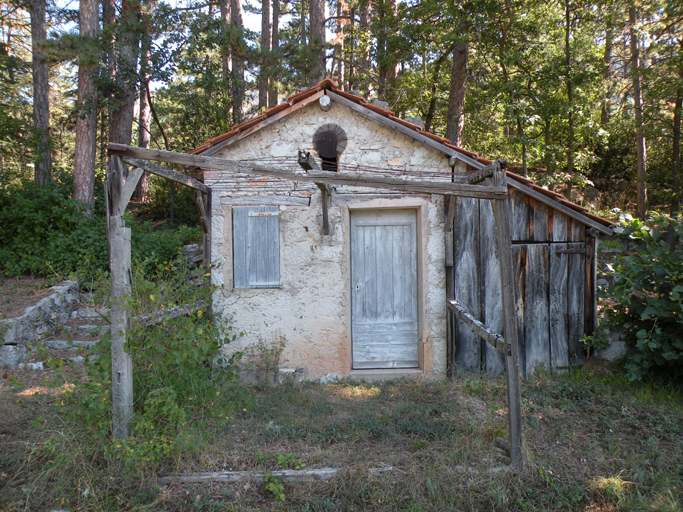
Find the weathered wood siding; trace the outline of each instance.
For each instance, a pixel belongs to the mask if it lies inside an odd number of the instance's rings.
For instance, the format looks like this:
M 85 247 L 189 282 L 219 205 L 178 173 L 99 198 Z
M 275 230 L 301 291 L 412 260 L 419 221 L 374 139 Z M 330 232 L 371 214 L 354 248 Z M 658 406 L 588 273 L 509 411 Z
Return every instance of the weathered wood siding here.
M 593 293 L 590 254 L 593 239 L 587 239 L 584 225 L 518 191 L 510 189 L 510 224 L 515 272 L 517 320 L 522 373 L 526 376 L 540 366 L 560 368 L 582 363 L 583 357 L 580 339 L 591 329 Z M 454 222 L 454 261 L 453 280 L 454 298 L 494 332 L 503 333 L 499 264 L 494 219 L 489 201 L 458 199 Z M 482 369 L 496 375 L 504 370 L 503 356 L 454 318 L 449 320 L 454 324 L 448 327 L 452 334 L 450 358 L 454 365 L 472 369 Z

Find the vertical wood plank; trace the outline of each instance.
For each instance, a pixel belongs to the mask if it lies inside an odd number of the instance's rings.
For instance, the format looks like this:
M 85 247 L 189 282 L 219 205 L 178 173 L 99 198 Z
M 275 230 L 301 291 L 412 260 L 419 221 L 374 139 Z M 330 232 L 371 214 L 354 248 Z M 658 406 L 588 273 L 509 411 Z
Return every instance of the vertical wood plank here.
M 518 358 L 520 371 L 525 378 L 526 376 L 526 361 L 525 356 L 526 352 L 525 339 L 525 308 L 526 286 L 527 245 L 517 244 L 512 246 L 512 254 L 514 271 L 515 297 L 515 307 L 518 342 Z
M 480 262 L 482 297 L 482 321 L 490 331 L 503 335 L 504 330 L 501 291 L 500 264 L 498 254 L 496 226 L 491 201 L 481 200 L 479 205 L 480 211 Z M 482 340 L 482 358 L 484 368 L 487 374 L 496 375 L 502 373 L 505 368 L 505 356 L 489 344 Z
M 525 325 L 526 373 L 529 377 L 539 365 L 550 366 L 549 323 L 549 311 L 548 294 L 549 280 L 548 244 L 527 246 L 527 266 L 526 271 L 527 283 L 525 297 Z
M 129 433 L 129 424 L 133 414 L 133 370 L 131 353 L 127 352 L 126 337 L 130 324 L 130 314 L 127 308 L 127 301 L 130 291 L 131 247 L 130 243 L 131 237 L 130 229 L 124 227 L 123 217 L 119 215 L 110 216 L 109 224 L 111 231 L 110 236 L 112 252 L 110 261 L 111 275 L 111 309 L 110 313 L 111 327 L 111 356 L 112 378 L 113 432 L 114 437 L 121 439 L 128 437 Z
M 584 358 L 581 340 L 585 332 L 585 308 L 584 304 L 585 298 L 586 272 L 586 258 L 585 254 L 568 254 L 568 261 L 567 296 L 568 307 L 567 311 L 568 323 L 568 347 L 570 364 L 575 365 L 579 365 L 583 363 Z M 567 244 L 569 248 L 579 251 L 583 251 L 586 247 L 584 243 Z
M 508 406 L 510 426 L 510 445 L 511 467 L 519 471 L 524 468 L 522 449 L 523 443 L 521 401 L 521 391 L 519 371 L 519 350 L 518 346 L 514 291 L 515 286 L 513 274 L 514 270 L 512 258 L 512 244 L 510 236 L 510 229 L 509 206 L 507 198 L 493 201 L 493 210 L 496 223 L 499 258 L 500 262 L 501 290 L 504 325 L 504 337 L 510 348 L 510 355 L 506 356 L 506 365 L 508 381 Z M 506 186 L 505 170 L 500 168 L 500 163 L 495 161 L 493 175 L 495 185 Z
M 533 226 L 533 240 L 537 242 L 542 242 L 550 240 L 548 226 L 548 207 L 544 204 L 537 201 L 535 204 L 533 213 L 534 217 Z
M 529 197 L 514 189 L 509 189 L 510 220 L 511 240 L 516 241 L 521 241 L 525 242 L 530 240 L 530 226 L 529 217 L 530 213 L 529 202 Z
M 561 252 L 568 248 L 568 244 L 550 244 L 549 293 L 549 330 L 551 365 L 555 368 L 563 368 L 569 366 L 569 356 L 567 322 L 567 274 L 568 268 L 567 264 L 569 255 Z
M 556 211 L 554 214 L 554 222 L 553 235 L 552 240 L 556 242 L 565 242 L 569 240 L 567 237 L 567 216 L 561 213 Z
M 454 225 L 455 250 L 454 259 L 454 298 L 474 316 L 480 319 L 481 306 L 480 301 L 479 237 L 479 203 L 478 199 L 458 198 L 456 205 L 456 211 Z M 456 364 L 465 368 L 479 370 L 481 362 L 481 345 L 480 338 L 459 321 L 455 320 L 455 326 L 457 342 L 455 357 Z

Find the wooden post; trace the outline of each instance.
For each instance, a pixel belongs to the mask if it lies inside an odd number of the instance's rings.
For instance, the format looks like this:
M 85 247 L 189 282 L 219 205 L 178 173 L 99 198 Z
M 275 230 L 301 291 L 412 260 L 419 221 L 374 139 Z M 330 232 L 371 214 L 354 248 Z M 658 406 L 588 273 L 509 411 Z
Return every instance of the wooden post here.
M 331 232 L 331 225 L 329 219 L 329 209 L 331 200 L 331 196 L 330 192 L 328 188 L 325 184 L 321 183 L 316 183 L 321 192 L 322 209 L 323 221 L 322 220 L 323 228 L 323 235 L 329 235 Z
M 508 199 L 493 199 L 493 209 L 496 225 L 500 267 L 502 301 L 504 321 L 504 337 L 510 349 L 509 354 L 505 357 L 508 382 L 508 403 L 511 441 L 510 446 L 512 468 L 516 470 L 523 470 L 523 458 L 522 447 L 523 443 L 521 405 L 521 397 L 518 346 L 513 275 L 514 271 L 511 243 L 509 209 Z M 493 178 L 495 186 L 506 186 L 505 170 L 501 169 L 500 162 L 494 162 Z
M 124 167 L 119 157 L 112 155 L 108 171 L 107 188 L 110 215 L 108 224 L 110 245 L 111 293 L 111 353 L 112 377 L 113 435 L 117 438 L 126 438 L 129 434 L 129 424 L 133 414 L 133 391 L 132 358 L 130 353 L 126 352 L 126 334 L 130 326 L 130 315 L 126 302 L 130 293 L 131 257 L 131 230 L 125 227 L 123 217 L 124 203 Z

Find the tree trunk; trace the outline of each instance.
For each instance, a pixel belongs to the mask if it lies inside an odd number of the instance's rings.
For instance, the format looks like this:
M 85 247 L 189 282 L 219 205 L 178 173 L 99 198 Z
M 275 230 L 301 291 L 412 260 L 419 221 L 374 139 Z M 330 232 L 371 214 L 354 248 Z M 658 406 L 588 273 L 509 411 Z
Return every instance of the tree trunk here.
M 360 84 L 364 92 L 367 92 L 370 79 L 369 75 L 371 63 L 370 59 L 371 39 L 371 0 L 360 0 L 360 13 L 359 26 L 357 42 L 358 53 L 360 54 L 358 60 L 358 66 L 361 77 Z
M 573 82 L 571 44 L 571 8 L 569 0 L 565 0 L 565 48 L 566 84 L 567 102 L 568 106 L 567 113 L 568 132 L 567 141 L 567 172 L 570 177 L 574 175 L 574 147 L 575 141 L 573 111 Z M 567 198 L 571 201 L 572 189 L 571 181 L 567 185 Z
M 33 114 L 34 128 L 38 137 L 35 155 L 35 183 L 46 186 L 50 181 L 51 173 L 50 126 L 48 67 L 43 46 L 47 38 L 46 13 L 46 0 L 31 0 L 30 16 L 31 20 L 32 52 L 33 92 Z
M 464 124 L 464 117 L 463 113 L 465 102 L 467 73 L 468 57 L 468 42 L 455 44 L 452 52 L 453 58 L 451 73 L 451 79 L 449 92 L 447 125 L 446 138 L 450 140 L 455 146 L 460 146 L 462 142 L 462 135 Z
M 113 100 L 113 84 L 115 83 L 116 55 L 114 45 L 114 31 L 116 19 L 115 0 L 102 0 L 102 16 L 103 38 L 105 46 L 106 72 L 106 78 L 109 83 L 106 88 L 105 99 L 108 108 L 102 108 L 101 151 L 101 156 L 102 162 L 106 165 L 107 160 L 106 153 L 107 140 L 111 137 L 112 128 L 111 107 Z
M 139 147 L 149 148 L 151 144 L 151 110 L 149 84 L 150 84 L 149 72 L 149 68 L 151 56 L 151 32 L 152 28 L 151 23 L 151 18 L 155 6 L 156 0 L 144 0 L 143 5 L 143 33 L 141 39 L 140 80 L 139 107 L 139 122 L 138 143 Z M 145 172 L 137 184 L 136 195 L 139 202 L 146 202 L 149 198 L 150 176 L 148 172 Z
M 261 35 L 260 39 L 261 63 L 258 80 L 259 104 L 260 109 L 266 108 L 268 103 L 268 88 L 269 78 L 270 56 L 271 32 L 271 25 L 270 0 L 262 0 Z
M 631 60 L 631 66 L 633 90 L 635 114 L 636 150 L 637 163 L 636 161 L 637 177 L 637 215 L 641 220 L 645 219 L 647 211 L 647 196 L 646 173 L 647 169 L 646 162 L 646 142 L 644 137 L 642 107 L 641 79 L 638 35 L 636 29 L 636 7 L 632 0 L 629 10 L 629 25 Z
M 137 62 L 136 49 L 138 42 L 136 27 L 139 21 L 140 5 L 134 0 L 122 0 L 122 9 L 118 27 L 118 49 L 116 61 L 116 91 L 111 112 L 111 126 L 110 141 L 130 145 L 132 137 L 132 128 L 137 78 Z
M 271 57 L 272 65 L 270 71 L 270 81 L 268 93 L 268 104 L 269 108 L 278 105 L 278 90 L 277 85 L 278 81 L 275 77 L 275 72 L 277 53 L 279 46 L 279 28 L 280 6 L 280 0 L 272 0 L 272 12 Z
M 341 90 L 345 90 L 346 80 L 346 67 L 345 63 L 346 59 L 345 50 L 345 39 L 344 28 L 345 22 L 342 17 L 347 13 L 347 5 L 345 0 L 337 0 L 337 17 L 335 40 L 333 44 L 336 46 L 335 53 L 337 56 L 338 67 L 337 68 L 337 84 Z
M 233 123 L 237 124 L 241 123 L 244 116 L 244 102 L 245 96 L 244 73 L 245 45 L 243 35 L 243 21 L 241 0 L 230 0 L 231 27 L 232 78 L 233 110 Z
M 94 206 L 94 188 L 96 153 L 97 119 L 97 98 L 93 75 L 97 61 L 94 54 L 81 55 L 78 66 L 77 116 L 75 130 L 75 147 L 73 179 L 74 183 L 74 198 L 88 205 L 85 215 L 92 219 Z M 96 39 L 99 27 L 98 0 L 80 0 L 79 9 L 79 32 L 82 39 L 88 39 L 88 45 L 94 47 L 97 43 Z
M 608 15 L 606 22 L 605 35 L 605 43 L 603 57 L 603 72 L 604 88 L 602 105 L 601 110 L 601 127 L 606 128 L 609 124 L 611 113 L 611 102 L 612 88 L 611 84 L 612 70 L 613 27 L 611 15 Z
M 431 128 L 435 113 L 437 98 L 437 87 L 441 66 L 449 54 L 453 50 L 454 46 L 441 55 L 435 62 L 431 82 L 431 92 L 428 110 L 425 120 L 425 131 L 431 131 Z
M 311 75 L 311 85 L 321 81 L 325 78 L 326 69 L 325 42 L 325 22 L 324 18 L 325 12 L 325 5 L 324 0 L 310 0 L 310 46 L 312 53 L 312 59 L 313 65 Z
M 230 0 L 220 0 L 221 24 L 222 37 L 221 52 L 222 75 L 226 87 L 226 91 L 229 90 L 232 69 L 231 52 L 231 46 L 229 40 L 229 34 L 231 22 Z
M 680 213 L 683 200 L 683 169 L 681 165 L 681 157 L 680 153 L 681 139 L 681 119 L 683 112 L 683 88 L 679 87 L 676 92 L 676 97 L 674 110 L 673 127 L 672 154 L 672 172 L 674 179 L 674 188 L 677 192 L 677 196 L 672 203 L 670 210 L 670 215 L 673 219 Z M 676 251 L 679 242 L 673 222 L 669 222 L 667 232 L 667 241 L 672 251 Z M 683 73 L 681 73 L 679 78 L 683 79 Z

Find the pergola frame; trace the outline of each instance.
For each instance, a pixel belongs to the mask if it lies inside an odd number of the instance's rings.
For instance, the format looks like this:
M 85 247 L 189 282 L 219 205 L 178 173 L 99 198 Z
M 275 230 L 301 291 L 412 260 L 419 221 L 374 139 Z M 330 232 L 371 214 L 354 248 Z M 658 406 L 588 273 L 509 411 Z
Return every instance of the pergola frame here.
M 344 185 L 396 190 L 411 193 L 435 194 L 450 196 L 446 221 L 446 237 L 451 246 L 446 255 L 452 259 L 452 228 L 455 211 L 455 197 L 486 199 L 492 201 L 497 232 L 504 325 L 504 336 L 493 332 L 454 301 L 447 299 L 447 307 L 466 325 L 505 356 L 508 385 L 508 409 L 509 413 L 511 469 L 519 470 L 523 469 L 520 379 L 508 197 L 504 162 L 496 161 L 466 178 L 445 182 L 369 176 L 362 173 L 330 172 L 315 170 L 296 172 L 290 170 L 276 169 L 213 157 L 142 148 L 112 143 L 108 147 L 110 157 L 106 181 L 107 223 L 111 271 L 112 379 L 113 435 L 118 438 L 127 438 L 133 411 L 133 379 L 132 356 L 125 351 L 126 333 L 130 326 L 130 315 L 123 303 L 130 290 L 131 262 L 130 229 L 124 226 L 123 213 L 144 170 L 195 189 L 198 209 L 203 230 L 204 262 L 208 267 L 210 260 L 211 235 L 210 231 L 211 189 L 195 179 L 152 162 L 157 161 L 207 170 L 249 174 L 295 181 L 314 182 L 324 193 L 333 185 Z M 323 201 L 323 219 L 327 218 L 328 201 Z M 483 184 L 484 179 L 492 177 L 493 185 Z M 127 173 L 123 163 L 133 166 L 133 170 Z

